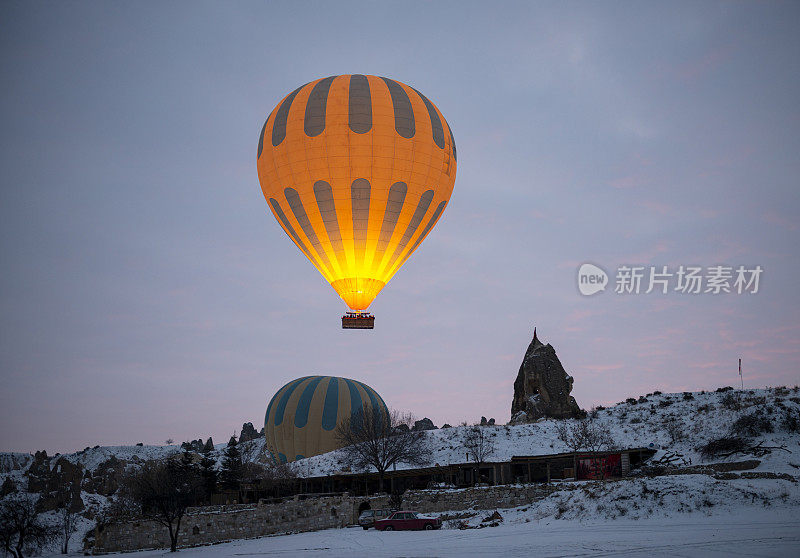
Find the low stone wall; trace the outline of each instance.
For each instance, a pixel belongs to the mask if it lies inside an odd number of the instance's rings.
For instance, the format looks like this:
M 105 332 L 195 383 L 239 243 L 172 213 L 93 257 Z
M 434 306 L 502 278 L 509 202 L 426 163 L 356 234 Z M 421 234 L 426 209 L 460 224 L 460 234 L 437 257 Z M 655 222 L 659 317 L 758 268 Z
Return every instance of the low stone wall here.
M 532 503 L 545 497 L 551 492 L 556 489 L 556 485 L 532 484 L 528 485 L 505 485 L 454 490 L 431 490 L 409 491 L 404 494 L 403 503 L 403 508 L 426 513 L 437 513 L 469 509 L 483 509 L 510 508 Z M 386 508 L 389 504 L 387 496 L 368 498 L 371 508 Z
M 366 502 L 372 509 L 389 508 L 388 496 L 359 497 L 346 494 L 334 496 L 302 498 L 298 497 L 283 502 L 256 506 L 245 505 L 212 506 L 205 508 L 192 508 L 183 519 L 178 541 L 180 548 L 281 533 L 312 531 L 331 528 L 341 528 L 356 522 L 359 507 Z M 409 491 L 404 494 L 403 507 L 425 513 L 433 513 L 469 509 L 484 509 L 507 508 L 529 504 L 547 496 L 556 487 L 545 485 L 503 485 L 499 486 L 452 490 L 433 490 Z M 160 548 L 168 548 L 170 543 L 167 528 L 146 520 L 109 525 L 96 532 L 94 554 Z
M 332 528 L 344 527 L 352 523 L 353 511 L 353 499 L 347 496 L 308 499 L 304 500 L 294 499 L 278 504 L 259 506 L 215 506 L 208 511 L 203 508 L 194 508 L 183 518 L 178 539 L 178 547 L 185 547 L 217 543 L 237 539 L 251 538 L 278 533 L 310 531 Z M 152 521 L 136 521 L 109 525 L 96 532 L 94 553 L 99 554 L 111 552 L 161 548 L 167 548 L 171 545 L 167 528 Z

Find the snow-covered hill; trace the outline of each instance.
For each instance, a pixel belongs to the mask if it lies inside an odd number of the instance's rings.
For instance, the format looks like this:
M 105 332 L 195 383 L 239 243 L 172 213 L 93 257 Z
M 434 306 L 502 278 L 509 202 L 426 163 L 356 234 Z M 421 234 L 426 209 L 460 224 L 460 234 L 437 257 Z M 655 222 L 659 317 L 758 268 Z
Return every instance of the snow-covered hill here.
M 759 432 L 752 441 L 767 446 L 786 446 L 792 452 L 776 451 L 763 457 L 759 470 L 793 474 L 800 474 L 800 441 L 800 389 L 782 387 L 739 391 L 725 388 L 712 392 L 655 393 L 628 399 L 608 408 L 598 408 L 589 412 L 589 418 L 610 434 L 617 448 L 651 447 L 681 454 L 688 465 L 705 463 L 697 448 L 711 440 L 726 436 L 739 418 L 751 415 L 763 417 L 773 432 Z M 484 426 L 495 443 L 496 451 L 487 461 L 507 461 L 513 456 L 550 454 L 570 451 L 569 447 L 557 437 L 557 427 L 562 421 L 545 419 L 533 424 Z M 112 458 L 131 464 L 173 456 L 181 451 L 179 445 L 159 446 L 97 446 L 69 454 L 50 456 L 51 467 L 60 457 L 93 473 Z M 466 462 L 463 440 L 467 427 L 456 427 L 426 431 L 427 443 L 430 449 L 430 465 Z M 300 476 L 320 476 L 343 471 L 342 452 L 334 451 L 305 459 L 294 467 Z M 20 453 L 0 453 L 0 484 L 7 476 L 22 477 L 33 461 L 33 455 Z M 245 461 L 262 461 L 266 459 L 264 438 L 239 444 Z M 215 445 L 214 457 L 221 462 L 224 443 Z M 786 429 L 794 416 L 794 430 Z M 714 461 L 737 460 L 740 456 Z M 409 467 L 399 463 L 398 469 Z
M 761 432 L 752 438 L 755 445 L 760 442 L 765 446 L 786 446 L 791 452 L 775 451 L 760 458 L 762 462 L 758 470 L 800 475 L 800 432 L 796 429 L 800 420 L 800 388 L 774 388 L 740 391 L 722 388 L 720 392 L 655 393 L 629 399 L 614 406 L 590 411 L 589 416 L 604 430 L 609 432 L 617 448 L 649 447 L 680 454 L 687 465 L 705 463 L 697 448 L 710 441 L 727 436 L 738 419 L 752 415 L 764 418 L 764 423 L 771 426 L 772 432 Z M 571 451 L 566 444 L 558 439 L 557 428 L 562 421 L 545 419 L 533 424 L 510 426 L 485 426 L 496 445 L 496 451 L 487 461 L 507 461 L 513 456 L 550 454 Z M 463 426 L 426 432 L 431 452 L 430 465 L 466 462 L 463 438 L 466 430 Z M 306 459 L 297 466 L 298 473 L 304 476 L 321 476 L 343 470 L 342 452 L 335 451 Z M 744 459 L 740 455 L 711 461 L 729 461 Z M 787 430 L 786 423 L 791 423 L 794 416 L 794 430 Z M 409 467 L 402 464 L 397 469 Z
M 590 410 L 588 420 L 610 434 L 617 448 L 651 447 L 659 451 L 653 459 L 666 455 L 678 455 L 678 464 L 685 466 L 753 459 L 744 454 L 704 459 L 698 448 L 711 441 L 733 435 L 746 435 L 748 445 L 778 448 L 758 456 L 760 464 L 740 477 L 721 479 L 705 474 L 686 474 L 649 478 L 644 476 L 615 483 L 562 483 L 559 490 L 534 506 L 503 511 L 505 525 L 554 520 L 606 521 L 613 518 L 648 519 L 685 513 L 737 513 L 772 506 L 800 516 L 800 390 L 796 387 L 737 391 L 726 387 L 712 392 L 678 393 L 655 393 L 629 399 L 609 408 Z M 90 447 L 76 453 L 47 457 L 16 453 L 0 453 L 0 485 L 24 491 L 49 470 L 62 470 L 66 463 L 81 466 L 84 512 L 81 528 L 84 532 L 92 527 L 93 519 L 114 497 L 114 475 L 128 467 L 135 467 L 149 460 L 164 459 L 180 453 L 180 446 L 137 446 Z M 553 454 L 571 450 L 558 436 L 557 428 L 566 421 L 542 420 L 534 424 L 481 427 L 487 430 L 497 449 L 487 461 L 508 461 L 512 456 Z M 430 450 L 429 465 L 466 462 L 463 440 L 469 426 L 426 431 L 426 442 Z M 299 476 L 323 476 L 345 470 L 340 450 L 306 459 L 291 466 Z M 263 437 L 239 444 L 245 461 L 268 461 Z M 481 511 L 452 510 L 466 528 L 484 525 Z M 217 444 L 212 454 L 220 465 L 225 444 Z

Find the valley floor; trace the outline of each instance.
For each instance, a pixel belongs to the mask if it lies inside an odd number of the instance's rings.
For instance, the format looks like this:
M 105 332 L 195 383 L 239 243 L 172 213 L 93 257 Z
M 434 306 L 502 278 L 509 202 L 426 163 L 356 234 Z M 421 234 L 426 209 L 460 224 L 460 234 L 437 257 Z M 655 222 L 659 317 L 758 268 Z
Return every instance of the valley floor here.
M 446 529 L 430 532 L 393 532 L 383 533 L 352 528 L 270 537 L 181 550 L 177 556 L 183 558 L 266 556 L 330 557 L 353 558 L 364 556 L 375 557 L 431 557 L 502 556 L 506 558 L 528 556 L 551 557 L 569 556 L 684 557 L 692 556 L 715 557 L 748 556 L 771 557 L 800 556 L 800 511 L 784 509 L 751 510 L 746 513 L 705 515 L 701 513 L 684 514 L 674 518 L 580 522 L 575 520 L 558 520 L 548 519 L 461 531 Z M 170 555 L 165 550 L 135 553 L 136 558 Z

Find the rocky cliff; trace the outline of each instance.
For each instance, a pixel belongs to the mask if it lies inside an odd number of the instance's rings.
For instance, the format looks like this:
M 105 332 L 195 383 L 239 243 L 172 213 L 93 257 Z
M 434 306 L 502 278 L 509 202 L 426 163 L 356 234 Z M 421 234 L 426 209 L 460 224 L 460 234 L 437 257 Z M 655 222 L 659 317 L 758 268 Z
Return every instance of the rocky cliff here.
M 554 349 L 549 343 L 545 345 L 538 338 L 534 328 L 534 335 L 524 357 L 514 384 L 514 395 L 511 412 L 513 424 L 535 421 L 543 417 L 564 418 L 581 417 L 584 413 L 570 394 L 574 380 L 564 369 Z

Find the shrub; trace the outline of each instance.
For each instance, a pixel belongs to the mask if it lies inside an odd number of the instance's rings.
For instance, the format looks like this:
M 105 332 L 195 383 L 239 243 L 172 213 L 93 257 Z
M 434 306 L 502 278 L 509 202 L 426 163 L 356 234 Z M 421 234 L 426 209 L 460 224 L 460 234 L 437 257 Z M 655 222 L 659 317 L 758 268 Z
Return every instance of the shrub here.
M 635 398 L 631 397 L 629 398 L 627 398 L 625 402 L 632 405 L 637 403 L 637 401 Z
M 663 425 L 667 432 L 669 436 L 672 443 L 676 443 L 681 441 L 685 439 L 685 435 L 683 427 L 683 423 L 674 417 L 670 417 L 664 421 Z
M 683 392 L 683 399 L 687 401 L 689 400 L 693 400 L 694 398 L 693 394 L 690 392 Z
M 670 406 L 675 402 L 671 399 L 664 399 L 659 402 L 659 407 L 664 408 Z
M 720 401 L 721 405 L 726 408 L 732 410 L 738 410 L 740 407 L 739 399 L 732 393 L 726 393 Z
M 459 519 L 449 519 L 444 522 L 444 529 L 460 530 L 464 530 L 469 528 L 468 524 L 465 520 Z
M 713 440 L 697 448 L 697 450 L 704 459 L 708 459 L 717 457 L 739 451 L 745 451 L 748 447 L 748 443 L 744 438 L 733 436 L 731 437 L 725 437 Z
M 762 405 L 766 404 L 766 397 L 764 396 L 756 396 L 754 397 L 749 397 L 746 399 L 746 403 L 751 406 Z
M 794 410 L 787 409 L 784 411 L 784 415 L 781 421 L 781 427 L 785 430 L 792 432 L 800 432 L 800 413 Z
M 392 509 L 403 509 L 402 507 L 404 496 L 404 490 L 400 490 L 398 489 L 391 493 L 389 500 L 389 504 Z
M 755 437 L 762 433 L 773 432 L 773 427 L 772 423 L 768 418 L 757 412 L 748 415 L 744 415 L 738 418 L 731 426 L 731 433 L 738 436 L 742 436 Z
M 662 392 L 658 391 L 654 391 L 653 394 L 654 396 L 658 396 L 662 395 Z
M 733 387 L 729 386 L 727 386 L 723 387 L 717 388 L 716 392 L 719 393 L 721 393 L 733 390 Z

